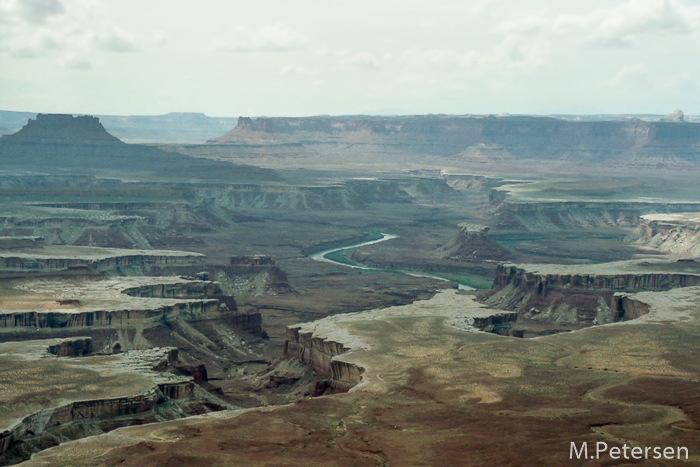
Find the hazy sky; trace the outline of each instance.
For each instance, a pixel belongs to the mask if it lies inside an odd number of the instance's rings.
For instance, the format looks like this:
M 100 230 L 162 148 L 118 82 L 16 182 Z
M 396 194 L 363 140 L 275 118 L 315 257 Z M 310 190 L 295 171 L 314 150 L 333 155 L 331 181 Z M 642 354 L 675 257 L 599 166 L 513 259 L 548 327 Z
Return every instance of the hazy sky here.
M 667 113 L 679 107 L 689 114 L 700 114 L 700 0 L 358 0 L 0 0 L 0 110 L 128 115 L 149 115 L 173 112 L 202 112 L 212 116 L 386 113 L 537 113 Z

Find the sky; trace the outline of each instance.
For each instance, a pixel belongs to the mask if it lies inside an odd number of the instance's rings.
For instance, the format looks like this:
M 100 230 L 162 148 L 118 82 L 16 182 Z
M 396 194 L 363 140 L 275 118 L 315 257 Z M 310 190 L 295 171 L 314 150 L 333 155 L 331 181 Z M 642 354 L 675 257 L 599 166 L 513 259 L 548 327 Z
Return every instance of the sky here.
M 700 0 L 344 0 L 0 0 L 0 110 L 109 115 L 157 115 L 173 112 L 200 112 L 212 116 L 286 116 L 368 114 L 666 114 L 678 108 L 692 115 L 700 115 Z

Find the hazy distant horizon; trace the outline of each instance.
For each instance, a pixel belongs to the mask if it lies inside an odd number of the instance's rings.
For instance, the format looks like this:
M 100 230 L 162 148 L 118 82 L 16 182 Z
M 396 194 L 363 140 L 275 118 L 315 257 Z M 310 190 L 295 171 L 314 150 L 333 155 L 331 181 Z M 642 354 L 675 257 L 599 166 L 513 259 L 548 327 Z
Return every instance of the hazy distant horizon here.
M 173 111 L 160 114 L 99 114 L 76 112 L 54 112 L 0 109 L 0 113 L 33 114 L 60 114 L 76 116 L 94 116 L 100 118 L 157 118 L 171 115 L 194 116 L 200 115 L 208 118 L 223 119 L 236 119 L 242 117 L 248 117 L 253 119 L 266 118 L 298 118 L 321 117 L 385 117 L 437 116 L 472 117 L 516 117 L 521 116 L 544 117 L 562 117 L 621 118 L 627 117 L 648 118 L 661 118 L 673 112 L 659 113 L 638 113 L 622 112 L 595 114 L 547 114 L 525 113 L 512 114 L 508 113 L 486 113 L 482 114 L 472 113 L 443 113 L 431 112 L 423 114 L 407 113 L 371 113 L 365 112 L 354 114 L 314 114 L 304 115 L 300 114 L 290 115 L 245 115 L 241 114 L 221 115 L 210 115 L 203 112 L 183 112 Z M 684 112 L 684 116 L 694 118 L 700 117 L 700 113 L 696 115 L 690 114 Z

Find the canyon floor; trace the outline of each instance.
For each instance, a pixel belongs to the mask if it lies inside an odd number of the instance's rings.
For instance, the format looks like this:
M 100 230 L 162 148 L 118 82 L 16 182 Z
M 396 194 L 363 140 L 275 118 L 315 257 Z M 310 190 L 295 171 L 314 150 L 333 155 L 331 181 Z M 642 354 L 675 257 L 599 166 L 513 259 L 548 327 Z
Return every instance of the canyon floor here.
M 9 166 L 0 176 L 0 362 L 5 371 L 0 387 L 1 463 L 25 465 L 297 465 L 382 466 L 613 465 L 613 458 L 571 459 L 571 444 L 687 447 L 689 459 L 624 459 L 630 465 L 700 465 L 700 262 L 696 262 L 700 167 L 693 160 L 696 123 L 596 122 L 610 141 L 593 139 L 589 125 L 548 119 L 438 116 L 378 118 L 240 119 L 234 131 L 208 143 L 128 145 L 111 138 L 97 120 L 44 116 L 12 138 L 0 140 L 0 156 Z M 643 128 L 656 140 L 626 143 L 629 128 Z M 50 153 L 45 172 L 26 168 Z M 324 262 L 313 259 L 314 253 L 341 248 Z M 93 157 L 107 162 L 82 171 L 80 165 Z M 354 245 L 381 238 L 386 233 L 394 238 L 360 247 Z M 536 153 L 545 138 L 548 151 Z M 61 157 L 71 161 L 57 171 Z

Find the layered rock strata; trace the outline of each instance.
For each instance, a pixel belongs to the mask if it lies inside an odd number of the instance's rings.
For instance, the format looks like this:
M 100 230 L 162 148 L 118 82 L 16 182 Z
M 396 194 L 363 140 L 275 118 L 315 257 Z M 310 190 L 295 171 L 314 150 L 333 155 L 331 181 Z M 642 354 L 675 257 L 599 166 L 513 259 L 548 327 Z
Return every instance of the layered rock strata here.
M 51 249 L 47 248 L 38 252 L 31 250 L 0 253 L 0 269 L 13 270 L 55 270 L 77 268 L 85 268 L 93 270 L 103 270 L 121 267 L 158 267 L 181 266 L 204 266 L 206 256 L 202 254 L 175 251 L 153 250 L 129 250 L 83 247 L 54 247 Z
M 492 306 L 516 311 L 525 317 L 558 323 L 588 325 L 601 324 L 638 318 L 645 312 L 644 307 L 631 308 L 626 313 L 621 311 L 621 299 L 615 294 L 619 292 L 664 291 L 679 287 L 700 286 L 700 274 L 673 271 L 674 263 L 636 261 L 611 263 L 598 265 L 563 266 L 557 265 L 527 265 L 501 264 L 497 269 L 492 289 L 485 298 L 485 303 Z
M 10 249 L 25 248 L 33 248 L 40 247 L 44 244 L 45 238 L 38 236 L 20 236 L 16 237 L 8 236 L 2 236 L 0 239 L 0 250 Z
M 84 338 L 78 338 L 61 340 L 59 343 L 51 345 L 47 349 L 49 353 L 57 356 L 58 357 L 78 357 L 90 355 L 93 351 L 93 343 L 91 338 L 88 337 Z
M 44 437 L 48 433 L 60 431 L 74 422 L 85 423 L 92 421 L 110 429 L 126 424 L 133 424 L 145 419 L 144 414 L 153 413 L 160 404 L 169 400 L 177 401 L 190 399 L 193 395 L 194 385 L 193 379 L 152 370 L 155 364 L 161 360 L 170 361 L 177 356 L 177 348 L 159 348 L 140 351 L 133 351 L 117 356 L 85 356 L 85 351 L 90 349 L 92 341 L 88 338 L 65 340 L 31 341 L 24 343 L 9 343 L 0 345 L 0 361 L 3 365 L 15 360 L 41 365 L 42 369 L 31 369 L 33 383 L 28 383 L 23 378 L 21 370 L 16 378 L 16 388 L 3 387 L 3 394 L 11 402 L 23 401 L 14 408 L 2 407 L 0 418 L 0 463 L 5 463 L 45 445 Z M 87 379 L 81 383 L 86 387 L 81 399 L 80 392 L 60 392 L 61 384 L 73 388 L 76 384 L 70 372 Z M 70 437 L 80 437 L 80 429 L 69 430 L 65 433 Z M 40 394 L 53 394 L 52 400 L 42 400 Z M 45 359 L 47 352 L 57 354 L 59 358 Z M 79 360 L 60 358 L 63 356 L 84 356 Z M 30 414 L 32 407 L 45 407 Z M 54 372 L 58 372 L 58 376 L 50 377 Z M 16 418 L 23 411 L 26 415 Z M 22 392 L 29 392 L 22 397 Z
M 10 333 L 16 337 L 33 335 L 37 332 L 50 330 L 55 333 L 73 333 L 85 329 L 92 333 L 97 331 L 137 333 L 147 327 L 174 320 L 183 319 L 188 321 L 207 320 L 223 320 L 231 326 L 258 336 L 262 336 L 262 320 L 258 310 L 239 311 L 233 297 L 223 294 L 218 283 L 210 281 L 193 281 L 176 277 L 124 277 L 115 279 L 70 281 L 62 280 L 23 280 L 14 283 L 14 289 L 30 298 L 37 294 L 54 296 L 54 300 L 7 302 L 0 301 L 0 333 Z M 105 345 L 102 335 L 96 345 Z
M 644 246 L 675 255 L 686 257 L 700 257 L 700 212 L 687 212 L 674 214 L 650 214 L 641 216 L 639 226 L 633 235 L 636 239 L 636 243 Z
M 585 228 L 606 227 L 620 227 L 627 228 L 639 225 L 641 216 L 650 213 L 675 213 L 692 210 L 700 210 L 700 203 L 656 203 L 637 201 L 569 201 L 535 200 L 529 202 L 525 200 L 506 200 L 506 192 L 496 188 L 490 195 L 491 202 L 500 228 L 509 228 L 524 229 L 530 231 L 555 231 Z

